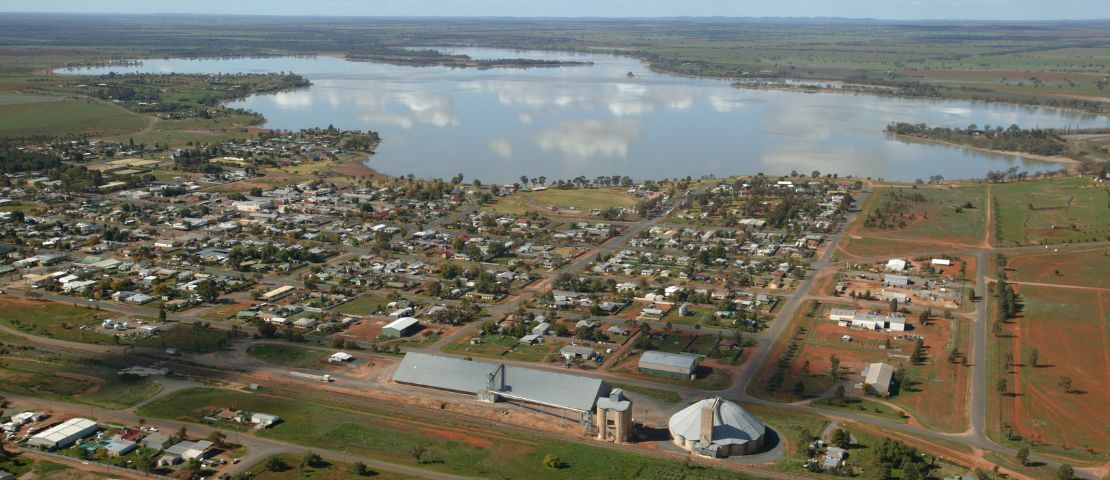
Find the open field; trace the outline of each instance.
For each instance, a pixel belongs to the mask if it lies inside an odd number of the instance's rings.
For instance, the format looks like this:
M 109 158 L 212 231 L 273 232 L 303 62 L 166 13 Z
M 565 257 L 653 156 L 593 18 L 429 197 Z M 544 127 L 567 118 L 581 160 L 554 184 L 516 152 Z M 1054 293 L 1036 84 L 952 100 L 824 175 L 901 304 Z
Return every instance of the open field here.
M 836 385 L 842 384 L 849 395 L 863 395 L 853 388 L 860 380 L 860 373 L 869 363 L 884 362 L 906 370 L 906 383 L 898 387 L 897 394 L 885 400 L 910 414 L 923 425 L 939 431 L 958 432 L 966 428 L 969 369 L 961 364 L 948 362 L 948 352 L 953 349 L 965 355 L 970 341 L 969 325 L 960 320 L 934 319 L 925 326 L 915 324 L 913 329 L 904 333 L 924 336 L 923 362 L 915 364 L 908 359 L 914 343 L 908 340 L 894 338 L 898 332 L 881 332 L 840 327 L 826 318 L 829 306 L 819 308 L 815 317 L 804 315 L 811 307 L 804 306 L 789 328 L 794 334 L 785 336 L 774 348 L 779 361 L 768 365 L 759 372 L 751 387 L 753 394 L 772 399 L 787 401 L 816 397 L 824 398 L 832 396 Z M 901 415 L 888 406 L 870 405 L 878 401 L 864 398 L 867 403 L 848 405 L 821 405 L 833 409 L 845 408 L 874 416 L 900 419 Z M 833 355 L 839 360 L 838 379 L 830 375 Z M 778 388 L 770 389 L 776 369 L 782 370 Z M 851 336 L 850 342 L 843 339 L 844 335 Z
M 418 478 L 393 472 L 370 469 L 368 473 L 361 475 L 357 474 L 354 464 L 325 462 L 316 466 L 301 466 L 303 456 L 285 454 L 276 456 L 280 462 L 281 468 L 276 471 L 267 468 L 270 462 L 269 458 L 252 467 L 248 470 L 256 480 L 292 480 L 296 479 L 319 480 L 347 480 L 353 478 L 365 477 L 377 480 L 406 480 Z
M 1042 283 L 1065 286 L 1078 286 L 1110 288 L 1107 284 L 1107 272 L 1110 272 L 1110 247 L 1076 247 L 1060 252 L 1049 249 L 1042 251 L 1020 253 L 1007 255 L 1007 274 L 1010 282 L 1021 282 Z
M 284 28 L 283 20 L 262 18 L 233 21 L 216 17 L 163 22 L 145 18 L 119 18 L 94 22 L 61 22 L 47 15 L 10 15 L 0 26 L 12 60 L 7 73 L 21 76 L 12 86 L 25 85 L 42 66 L 41 58 L 56 58 L 58 62 L 76 61 L 98 52 L 71 46 L 102 45 L 101 54 L 159 56 L 247 55 L 285 51 L 296 52 L 374 53 L 384 48 L 417 45 L 462 44 L 484 47 L 569 50 L 596 49 L 607 51 L 620 50 L 649 62 L 656 69 L 690 75 L 734 78 L 757 71 L 762 77 L 841 81 L 887 88 L 895 93 L 928 97 L 951 97 L 995 101 L 1012 101 L 1097 110 L 1110 93 L 1098 86 L 1110 64 L 1107 29 L 1103 22 L 1045 22 L 1036 29 L 1002 24 L 984 30 L 979 24 L 954 22 L 931 28 L 893 23 L 857 21 L 827 22 L 753 22 L 747 19 L 709 18 L 672 21 L 661 29 L 656 21 L 630 19 L 585 22 L 569 18 L 523 22 L 505 19 L 463 23 L 451 18 L 378 24 L 341 19 L 303 19 L 297 29 Z M 50 48 L 18 47 L 44 35 L 50 33 Z
M 119 338 L 82 327 L 96 325 L 107 319 L 121 319 L 119 315 L 105 311 L 59 303 L 36 301 L 4 297 L 0 301 L 0 324 L 28 334 L 81 343 L 110 345 L 117 344 L 159 348 L 176 348 L 182 351 L 197 353 L 213 352 L 222 348 L 229 342 L 229 331 L 201 328 L 197 325 L 176 325 L 156 335 L 135 339 Z
M 460 355 L 471 355 L 496 359 L 501 358 L 513 360 L 533 362 L 554 361 L 558 358 L 558 350 L 565 344 L 560 342 L 546 342 L 533 345 L 523 344 L 515 337 L 503 335 L 485 335 L 480 337 L 483 343 L 472 345 L 464 338 L 445 347 L 444 351 Z
M 962 187 L 926 187 L 918 188 L 902 187 L 874 189 L 861 206 L 862 211 L 853 224 L 847 228 L 845 237 L 839 246 L 840 253 L 848 257 L 882 255 L 896 255 L 901 252 L 919 250 L 923 247 L 940 245 L 961 248 L 983 246 L 987 224 L 986 211 L 986 186 L 966 186 Z M 972 208 L 965 208 L 969 202 Z
M 370 295 L 364 295 L 342 304 L 332 309 L 333 312 L 342 313 L 361 316 L 370 315 L 383 310 L 390 300 Z
M 997 206 L 997 224 L 992 233 L 994 243 L 1001 245 L 1030 244 L 1050 244 L 1104 240 L 1110 238 L 1110 188 L 1104 183 L 1098 183 L 1086 178 L 1068 178 L 1066 179 L 1008 183 L 992 185 L 992 194 Z
M 247 349 L 247 355 L 270 363 L 297 368 L 311 368 L 320 366 L 328 354 L 326 351 L 294 345 L 267 343 L 250 345 Z
M 422 468 L 466 475 L 495 475 L 514 478 L 594 479 L 633 478 L 640 469 L 649 468 L 672 473 L 666 478 L 751 478 L 739 473 L 710 469 L 698 469 L 702 475 L 690 477 L 683 473 L 681 464 L 639 454 L 553 439 L 498 431 L 482 427 L 453 425 L 449 419 L 438 419 L 433 422 L 413 415 L 381 411 L 361 405 L 357 407 L 331 401 L 325 396 L 315 395 L 312 402 L 277 393 L 253 394 L 224 390 L 202 388 L 177 392 L 140 408 L 140 414 L 150 417 L 171 418 L 195 421 L 207 410 L 220 407 L 232 407 L 277 414 L 283 418 L 283 423 L 271 429 L 260 431 L 259 435 L 315 448 L 344 451 L 404 464 L 418 464 L 409 453 L 414 445 L 424 445 L 428 451 L 419 464 Z M 551 469 L 543 465 L 543 457 L 550 453 L 559 457 L 566 468 Z
M 1105 291 L 1017 285 L 1015 289 L 1023 306 L 1018 318 L 1004 327 L 1004 336 L 990 338 L 995 345 L 992 386 L 996 385 L 998 374 L 1007 380 L 1007 395 L 1002 395 L 995 389 L 991 390 L 992 402 L 1000 407 L 987 412 L 997 412 L 993 425 L 1011 425 L 1015 435 L 1038 444 L 1037 451 L 1085 459 L 1110 459 L 1110 433 L 1103 427 L 1110 423 L 1110 415 L 1104 407 L 1110 400 L 1110 356 L 1108 352 L 1110 323 L 1110 299 Z M 1013 354 L 1014 365 L 1007 369 L 1004 358 L 1006 354 Z M 1071 392 L 1065 391 L 1061 378 L 1071 379 Z M 1038 350 L 1037 365 L 1031 364 L 1032 350 Z
M 64 399 L 107 408 L 128 408 L 154 395 L 161 389 L 160 385 L 146 379 L 126 379 L 117 374 L 117 368 L 80 357 L 64 356 L 32 349 L 26 350 L 13 349 L 0 357 L 0 382 L 7 391 L 46 398 Z
M 549 212 L 555 208 L 562 214 L 578 216 L 591 216 L 591 211 L 595 209 L 620 208 L 628 208 L 633 206 L 638 202 L 637 198 L 626 193 L 625 189 L 617 188 L 564 189 L 554 188 L 549 188 L 544 190 L 532 192 L 519 192 L 510 196 L 498 198 L 495 202 L 486 208 L 492 211 L 503 214 L 520 215 L 530 211 Z
M 112 478 L 111 476 L 89 472 L 83 472 L 65 465 L 45 460 L 37 460 L 22 454 L 0 462 L 0 469 L 14 474 L 16 478 L 32 478 L 40 480 L 86 480 Z
M 18 104 L 10 100 L 6 103 L 0 98 L 0 136 L 22 137 L 36 135 L 55 135 L 64 137 L 71 135 L 112 135 L 138 131 L 146 125 L 147 120 L 140 115 L 128 112 L 118 107 L 90 100 L 59 99 L 55 97 L 43 97 L 42 101 L 34 102 L 24 98 Z M 15 94 L 4 94 L 9 97 Z

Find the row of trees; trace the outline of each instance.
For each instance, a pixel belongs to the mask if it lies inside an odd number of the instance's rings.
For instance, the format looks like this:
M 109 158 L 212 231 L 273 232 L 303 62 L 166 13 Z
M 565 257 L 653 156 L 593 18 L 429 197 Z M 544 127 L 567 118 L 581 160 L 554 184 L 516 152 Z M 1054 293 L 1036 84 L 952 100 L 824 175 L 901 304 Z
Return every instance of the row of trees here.
M 924 123 L 914 124 L 900 122 L 889 125 L 886 129 L 888 133 L 910 136 L 953 143 L 991 150 L 1024 152 L 1040 155 L 1063 155 L 1066 151 L 1066 144 L 1062 138 L 1049 130 L 1037 129 L 1023 129 L 1016 125 L 1006 128 L 985 126 L 981 129 L 974 123 L 964 128 L 930 127 Z

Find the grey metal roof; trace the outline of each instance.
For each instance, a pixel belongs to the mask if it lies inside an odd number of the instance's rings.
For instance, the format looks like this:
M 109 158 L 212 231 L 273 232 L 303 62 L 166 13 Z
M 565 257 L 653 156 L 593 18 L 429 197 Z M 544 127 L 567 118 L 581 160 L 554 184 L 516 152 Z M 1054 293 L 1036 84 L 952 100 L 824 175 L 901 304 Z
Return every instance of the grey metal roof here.
M 713 444 L 742 444 L 758 439 L 766 433 L 766 426 L 756 417 L 735 403 L 717 397 L 702 400 L 689 406 L 672 416 L 668 423 L 669 429 L 672 434 L 679 435 L 687 439 L 700 439 L 702 426 L 702 409 L 711 409 L 713 416 L 711 439 Z
M 700 357 L 696 355 L 681 353 L 670 353 L 650 350 L 643 353 L 638 364 L 642 367 L 647 366 L 649 369 L 652 364 L 692 370 L 695 368 Z
M 504 385 L 496 392 L 499 396 L 579 411 L 592 411 L 597 397 L 608 393 L 608 385 L 601 380 L 555 372 L 504 365 Z M 472 361 L 449 357 L 410 352 L 403 359 L 393 377 L 394 381 L 411 384 L 468 393 L 477 393 L 488 386 L 489 374 L 497 369 L 498 363 Z
M 411 327 L 419 323 L 418 319 L 411 317 L 404 317 L 396 320 L 384 326 L 382 330 L 389 329 L 395 329 L 401 331 Z

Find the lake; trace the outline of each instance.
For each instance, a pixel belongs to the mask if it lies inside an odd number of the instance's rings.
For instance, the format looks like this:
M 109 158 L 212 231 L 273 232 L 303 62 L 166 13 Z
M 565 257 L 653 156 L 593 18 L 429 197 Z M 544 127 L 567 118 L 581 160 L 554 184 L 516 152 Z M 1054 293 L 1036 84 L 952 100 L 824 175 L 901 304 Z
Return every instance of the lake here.
M 987 171 L 1015 167 L 1032 172 L 1060 169 L 1060 165 L 939 145 L 900 140 L 882 133 L 888 122 L 921 122 L 936 126 L 997 125 L 1031 127 L 1109 127 L 1108 117 L 1077 112 L 1002 104 L 893 98 L 864 95 L 737 89 L 726 80 L 688 78 L 654 73 L 637 60 L 619 56 L 545 52 L 522 52 L 481 49 L 441 49 L 478 58 L 527 58 L 591 61 L 594 65 L 523 69 L 462 69 L 400 66 L 318 57 L 147 60 L 138 65 L 67 70 L 63 73 L 241 73 L 294 72 L 310 79 L 314 86 L 296 91 L 252 96 L 228 106 L 256 111 L 265 116 L 269 128 L 290 129 L 331 126 L 379 131 L 384 141 L 368 165 L 385 174 L 448 178 L 458 173 L 489 182 L 511 182 L 523 175 L 567 180 L 579 176 L 626 175 L 638 180 L 707 175 L 809 173 L 813 171 L 909 181 L 938 174 L 950 179 L 982 177 Z

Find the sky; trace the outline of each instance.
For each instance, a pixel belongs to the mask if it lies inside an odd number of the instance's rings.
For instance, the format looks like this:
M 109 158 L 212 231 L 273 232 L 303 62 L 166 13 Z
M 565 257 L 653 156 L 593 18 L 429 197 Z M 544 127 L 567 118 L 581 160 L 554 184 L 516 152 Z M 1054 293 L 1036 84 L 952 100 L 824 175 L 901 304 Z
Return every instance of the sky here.
M 771 17 L 832 17 L 904 20 L 939 19 L 1010 20 L 1110 19 L 1110 0 L 757 0 L 310 0 L 195 0 L 177 1 L 155 0 L 0 0 L 0 11 L 17 12 L 114 13 L 148 14 L 153 13 L 297 15 L 358 16 L 505 16 L 528 17 L 660 17 L 683 16 Z

